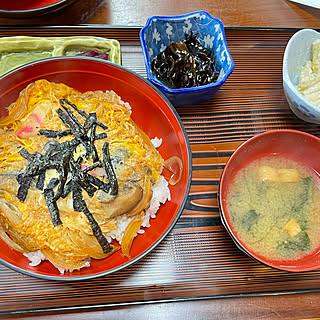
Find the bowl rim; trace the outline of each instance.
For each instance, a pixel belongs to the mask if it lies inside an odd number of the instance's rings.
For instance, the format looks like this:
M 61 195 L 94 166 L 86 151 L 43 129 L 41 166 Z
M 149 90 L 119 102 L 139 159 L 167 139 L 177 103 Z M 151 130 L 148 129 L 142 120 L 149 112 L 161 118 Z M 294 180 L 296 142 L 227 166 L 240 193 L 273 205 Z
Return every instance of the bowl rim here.
M 297 40 L 297 38 L 302 36 L 303 34 L 307 33 L 311 33 L 318 36 L 319 40 L 320 38 L 320 32 L 310 28 L 306 28 L 298 31 L 292 35 L 287 44 L 284 52 L 283 59 L 282 73 L 283 77 L 283 85 L 288 87 L 292 93 L 294 93 L 298 98 L 298 99 L 306 105 L 311 109 L 313 113 L 317 113 L 320 117 L 320 109 L 306 98 L 296 87 L 293 83 L 288 73 L 288 60 L 289 52 L 291 51 L 291 47 L 294 45 Z M 302 112 L 303 112 L 300 108 L 298 109 Z M 303 65 L 302 65 L 298 67 L 303 67 Z M 305 64 L 307 61 L 306 59 Z
M 274 129 L 265 131 L 255 135 L 248 139 L 238 146 L 229 158 L 221 174 L 218 190 L 218 199 L 219 211 L 222 224 L 226 230 L 237 247 L 239 249 L 247 255 L 256 261 L 264 265 L 274 268 L 274 269 L 292 272 L 300 272 L 316 270 L 320 268 L 320 261 L 318 266 L 308 267 L 299 266 L 298 268 L 284 265 L 279 263 L 275 263 L 275 260 L 270 260 L 264 257 L 260 258 L 256 253 L 246 247 L 238 237 L 234 231 L 231 225 L 228 221 L 226 217 L 226 213 L 222 204 L 222 199 L 221 194 L 222 190 L 222 186 L 226 172 L 229 166 L 232 161 L 237 155 L 240 150 L 241 149 L 252 142 L 254 140 L 260 139 L 263 135 L 264 136 L 272 134 L 287 133 L 291 133 L 309 137 L 318 140 L 320 144 L 320 138 L 316 136 L 306 132 L 298 130 L 292 129 Z M 320 256 L 320 245 L 316 250 L 314 255 Z
M 35 8 L 29 9 L 16 10 L 12 10 L 0 9 L 0 15 L 5 16 L 9 18 L 23 18 L 32 17 L 39 14 L 43 14 L 56 11 L 61 9 L 72 3 L 77 0 L 59 0 L 55 2 L 50 4 Z
M 192 152 L 188 136 L 181 119 L 178 113 L 169 100 L 160 90 L 144 77 L 128 68 L 113 62 L 92 57 L 82 56 L 61 56 L 57 57 L 53 57 L 37 60 L 17 67 L 0 76 L 0 82 L 8 76 L 28 67 L 31 67 L 36 64 L 39 65 L 48 61 L 61 60 L 83 60 L 92 61 L 104 64 L 112 65 L 112 66 L 123 70 L 130 73 L 144 82 L 152 88 L 164 101 L 168 106 L 178 123 L 185 141 L 185 149 L 187 157 L 186 162 L 188 166 L 187 179 L 185 186 L 185 193 L 179 207 L 176 215 L 167 229 L 161 235 L 156 242 L 133 259 L 128 260 L 127 262 L 112 269 L 105 271 L 87 275 L 73 276 L 64 275 L 58 276 L 53 276 L 34 272 L 20 268 L 1 258 L 0 259 L 0 263 L 14 270 L 26 275 L 48 280 L 67 281 L 75 281 L 86 280 L 108 275 L 126 268 L 132 265 L 143 258 L 162 242 L 164 238 L 168 235 L 175 225 L 180 217 L 185 207 L 191 186 L 192 170 Z
M 139 33 L 140 40 L 144 59 L 148 80 L 155 85 L 159 87 L 164 91 L 170 94 L 185 93 L 189 93 L 203 91 L 214 88 L 219 87 L 223 84 L 233 71 L 235 66 L 234 62 L 227 44 L 223 22 L 218 18 L 211 15 L 207 12 L 203 10 L 196 11 L 179 15 L 170 16 L 166 16 L 156 15 L 149 17 L 144 27 L 142 27 Z M 151 71 L 151 63 L 148 54 L 146 43 L 144 37 L 146 31 L 151 25 L 152 21 L 157 20 L 169 21 L 174 20 L 182 20 L 185 18 L 197 15 L 204 14 L 212 20 L 217 22 L 220 26 L 223 37 L 222 37 L 226 50 L 226 52 L 230 60 L 230 66 L 228 70 L 221 77 L 218 81 L 204 85 L 195 87 L 187 88 L 173 89 L 166 86 L 161 82 L 154 77 Z

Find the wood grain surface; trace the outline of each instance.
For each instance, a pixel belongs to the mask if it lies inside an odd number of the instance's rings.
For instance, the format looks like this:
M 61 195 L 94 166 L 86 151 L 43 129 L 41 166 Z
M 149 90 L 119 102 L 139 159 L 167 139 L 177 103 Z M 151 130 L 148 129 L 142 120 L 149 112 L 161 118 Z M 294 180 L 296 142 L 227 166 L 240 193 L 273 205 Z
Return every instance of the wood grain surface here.
M 140 26 L 144 25 L 148 17 L 155 15 L 176 15 L 190 12 L 198 10 L 206 10 L 212 15 L 221 19 L 226 26 L 249 26 L 280 27 L 315 28 L 319 27 L 319 22 L 320 14 L 318 9 L 313 8 L 288 1 L 289 0 L 265 0 L 261 1 L 253 0 L 182 0 L 143 0 L 134 0 L 130 1 L 124 0 L 77 0 L 68 7 L 56 12 L 30 18 L 22 18 L 16 19 L 0 17 L 0 25 L 61 25 L 80 24 L 78 23 Z
M 129 307 L 133 304 L 142 304 L 152 312 L 164 308 L 171 319 L 178 318 L 174 316 L 171 302 L 211 299 L 219 301 L 223 298 L 235 300 L 246 297 L 240 304 L 247 303 L 255 296 L 254 305 L 263 298 L 272 299 L 276 296 L 279 302 L 287 297 L 287 303 L 295 299 L 295 293 L 305 292 L 300 301 L 314 303 L 320 288 L 320 271 L 289 273 L 269 268 L 253 260 L 238 250 L 221 224 L 218 207 L 217 196 L 220 175 L 228 158 L 242 142 L 256 134 L 270 129 L 281 128 L 297 129 L 320 136 L 319 126 L 305 123 L 292 114 L 285 99 L 282 88 L 282 58 L 285 46 L 295 29 L 277 29 L 227 28 L 226 34 L 229 47 L 236 66 L 234 71 L 222 89 L 206 104 L 177 108 L 190 140 L 193 162 L 192 183 L 186 206 L 176 226 L 159 246 L 138 263 L 112 275 L 81 282 L 59 282 L 42 280 L 20 274 L 0 265 L 0 313 L 4 318 L 19 317 L 29 318 L 28 312 L 48 312 L 41 315 L 42 319 L 55 316 L 59 320 L 64 309 L 64 319 L 68 319 L 68 310 L 75 310 L 79 320 L 83 316 L 80 310 L 96 309 L 95 319 L 103 318 L 103 307 L 116 308 L 122 307 L 120 314 L 124 315 L 136 309 L 136 319 L 141 307 Z M 121 44 L 123 65 L 146 76 L 138 35 L 140 28 L 111 28 L 100 26 L 76 27 L 36 28 L 31 27 L 0 29 L 0 36 L 17 35 L 93 35 L 119 39 Z M 287 319 L 293 314 L 280 308 L 269 310 L 267 306 L 261 306 L 250 309 L 252 313 L 247 319 L 269 317 Z M 188 306 L 197 303 L 203 308 L 204 314 L 198 319 L 205 319 L 211 310 L 205 301 L 199 302 L 188 302 Z M 241 308 L 238 312 L 234 309 L 227 319 L 244 319 L 245 310 Z M 212 312 L 223 312 L 227 305 L 214 302 L 209 304 L 218 308 Z M 150 302 L 159 304 L 147 307 Z M 76 315 L 70 312 L 69 319 Z M 298 304 L 294 305 L 296 312 Z
M 89 19 L 89 23 L 109 23 L 115 25 L 144 25 L 148 17 L 154 15 L 175 15 L 194 11 L 202 9 L 219 18 L 223 21 L 226 26 L 261 26 L 268 27 L 272 26 L 287 27 L 301 27 L 307 25 L 311 27 L 319 27 L 319 10 L 294 3 L 287 0 L 266 0 L 262 1 L 252 0 L 209 0 L 197 0 L 199 1 L 187 0 L 182 1 L 176 0 L 166 0 L 162 1 L 156 0 L 136 1 L 117 0 L 103 1 L 98 11 Z
M 206 320 L 210 319 L 219 320 L 253 320 L 259 319 L 278 320 L 307 319 L 316 319 L 316 315 L 320 315 L 319 300 L 320 295 L 316 294 L 304 293 L 302 294 L 290 294 L 271 296 L 240 297 L 200 300 L 196 300 L 183 302 L 158 303 L 130 306 L 112 307 L 107 309 L 103 308 L 97 308 L 90 311 L 86 310 L 51 312 L 24 314 L 8 315 L 1 317 L 1 319 L 46 320 L 60 319 L 67 320 L 98 320 L 113 319 L 148 320 L 157 320 L 168 319 L 172 320 L 187 319 Z

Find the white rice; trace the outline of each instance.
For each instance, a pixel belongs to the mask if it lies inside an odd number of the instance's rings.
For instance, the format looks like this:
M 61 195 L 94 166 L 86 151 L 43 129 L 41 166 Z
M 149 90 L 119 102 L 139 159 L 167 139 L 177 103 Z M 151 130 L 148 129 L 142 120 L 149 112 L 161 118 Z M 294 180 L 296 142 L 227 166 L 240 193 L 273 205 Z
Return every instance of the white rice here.
M 28 264 L 31 266 L 36 266 L 40 264 L 43 260 L 46 260 L 46 258 L 40 250 L 33 252 L 23 253 L 31 262 Z
M 164 204 L 166 201 L 170 201 L 171 197 L 169 188 L 168 183 L 165 178 L 161 175 L 159 183 L 153 187 L 153 192 L 149 207 L 146 211 L 144 218 L 144 222 L 142 223 L 142 227 L 150 227 L 150 223 L 149 222 L 150 218 L 155 218 L 158 210 L 160 206 L 160 204 Z
M 161 146 L 162 142 L 162 138 L 154 137 L 156 138 L 151 139 L 151 141 L 155 148 L 159 148 Z
M 57 266 L 55 266 L 59 271 L 62 275 L 63 274 L 66 272 L 73 272 L 74 270 L 75 269 L 67 269 L 61 268 Z M 85 261 L 85 265 L 81 267 L 82 268 L 91 266 L 90 265 L 90 259 L 87 261 Z M 80 270 L 80 268 L 78 269 L 75 270 Z

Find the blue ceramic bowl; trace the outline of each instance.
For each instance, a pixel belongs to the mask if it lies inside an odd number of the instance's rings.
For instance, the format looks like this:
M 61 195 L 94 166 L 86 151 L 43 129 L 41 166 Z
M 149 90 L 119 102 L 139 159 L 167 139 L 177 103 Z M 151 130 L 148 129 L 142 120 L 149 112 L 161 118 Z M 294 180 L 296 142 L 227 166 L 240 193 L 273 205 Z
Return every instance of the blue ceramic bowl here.
M 234 69 L 234 63 L 230 54 L 226 41 L 223 23 L 220 19 L 213 17 L 205 11 L 197 11 L 192 13 L 175 16 L 153 16 L 149 18 L 146 24 L 140 31 L 140 38 L 148 79 L 162 91 L 168 98 L 174 106 L 197 104 L 207 101 L 212 97 L 227 79 Z M 219 76 L 216 82 L 201 86 L 188 88 L 174 89 L 168 87 L 163 84 L 152 74 L 151 67 L 151 61 L 172 42 L 185 39 L 185 33 L 190 34 L 190 30 L 194 34 L 198 34 L 197 38 L 203 45 L 211 50 L 215 59 L 215 64 L 216 70 L 220 72 Z

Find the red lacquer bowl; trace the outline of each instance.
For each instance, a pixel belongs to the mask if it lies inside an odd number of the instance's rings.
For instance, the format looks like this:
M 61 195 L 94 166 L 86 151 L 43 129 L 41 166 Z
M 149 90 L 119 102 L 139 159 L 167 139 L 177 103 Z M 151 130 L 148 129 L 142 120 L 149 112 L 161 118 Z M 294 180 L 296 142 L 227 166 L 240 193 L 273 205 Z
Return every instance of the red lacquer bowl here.
M 16 0 L 12 1 L 6 0 L 0 0 L 0 16 L 12 18 L 24 18 L 41 15 L 57 11 L 64 8 L 76 0 Z
M 265 257 L 250 250 L 233 229 L 227 208 L 227 196 L 229 188 L 232 183 L 237 172 L 251 162 L 257 159 L 265 156 L 277 154 L 282 157 L 285 157 L 298 162 L 318 173 L 320 172 L 320 138 L 301 131 L 282 129 L 284 130 L 271 130 L 255 136 L 244 143 L 234 152 L 228 161 L 224 169 L 220 180 L 219 193 L 220 216 L 223 224 L 238 248 L 243 251 L 251 257 L 269 266 L 279 269 L 289 271 L 306 271 L 320 268 L 320 248 L 298 260 L 291 261 L 283 260 L 272 260 Z
M 145 233 L 137 236 L 134 240 L 130 253 L 130 258 L 125 257 L 120 250 L 108 258 L 101 260 L 92 260 L 90 267 L 62 275 L 49 261 L 43 261 L 39 266 L 33 267 L 29 265 L 29 260 L 21 254 L 9 248 L 4 242 L 0 240 L 0 261 L 8 267 L 26 274 L 46 279 L 61 280 L 81 280 L 109 274 L 131 265 L 143 257 L 159 244 L 170 231 L 178 220 L 184 207 L 189 191 L 191 179 L 191 153 L 187 136 L 182 123 L 177 113 L 168 100 L 144 78 L 116 64 L 106 61 L 85 57 L 56 57 L 37 61 L 15 69 L 0 78 L 0 117 L 6 114 L 5 108 L 17 99 L 20 91 L 30 83 L 40 79 L 64 83 L 82 92 L 94 90 L 113 90 L 126 102 L 130 103 L 132 110 L 132 118 L 145 133 L 151 138 L 157 137 L 164 139 L 158 150 L 165 160 L 173 156 L 177 156 L 182 160 L 183 168 L 181 179 L 176 185 L 170 186 L 171 200 L 160 207 L 155 219 L 150 219 L 151 227 L 145 229 Z

